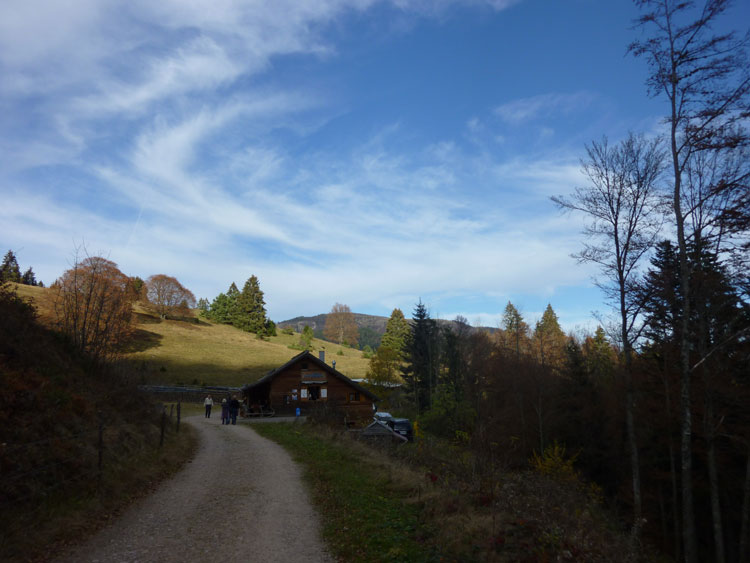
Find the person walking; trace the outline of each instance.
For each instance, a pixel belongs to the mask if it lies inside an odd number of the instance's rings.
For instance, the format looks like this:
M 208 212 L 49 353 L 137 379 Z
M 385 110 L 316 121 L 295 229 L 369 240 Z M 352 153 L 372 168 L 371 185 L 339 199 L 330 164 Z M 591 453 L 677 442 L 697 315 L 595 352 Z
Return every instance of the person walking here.
M 231 424 L 235 425 L 237 416 L 239 411 L 239 402 L 236 397 L 236 395 L 233 395 L 229 403 L 230 414 L 231 418 Z
M 213 404 L 213 400 L 211 396 L 212 395 L 207 395 L 205 399 L 204 398 L 205 414 L 205 418 L 210 418 Z
M 222 398 L 221 409 L 221 417 L 222 425 L 229 424 L 229 406 L 225 397 L 223 400 Z

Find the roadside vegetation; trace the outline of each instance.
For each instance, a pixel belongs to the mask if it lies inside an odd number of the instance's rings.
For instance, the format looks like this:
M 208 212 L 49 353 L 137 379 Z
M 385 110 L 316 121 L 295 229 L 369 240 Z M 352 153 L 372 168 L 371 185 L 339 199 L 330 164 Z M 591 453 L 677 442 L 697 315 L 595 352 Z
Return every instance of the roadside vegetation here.
M 0 552 L 4 561 L 47 560 L 71 541 L 75 541 L 108 522 L 111 517 L 137 497 L 150 492 L 155 484 L 178 469 L 193 453 L 196 443 L 193 433 L 184 424 L 178 434 L 174 421 L 167 418 L 161 447 L 161 411 L 146 398 L 136 392 L 133 378 L 126 366 L 90 356 L 73 341 L 42 323 L 35 307 L 19 295 L 14 284 L 0 284 L 0 475 Z M 19 287 L 24 294 L 32 293 L 43 305 L 51 290 L 25 285 Z
M 604 508 L 600 489 L 583 481 L 562 447 L 556 446 L 534 459 L 523 471 L 500 470 L 491 477 L 479 479 L 478 461 L 463 444 L 423 438 L 415 444 L 379 447 L 355 440 L 352 433 L 316 424 L 254 424 L 255 430 L 285 447 L 302 466 L 313 501 L 322 515 L 324 537 L 334 555 L 343 561 L 361 562 L 482 561 L 633 561 L 628 536 Z

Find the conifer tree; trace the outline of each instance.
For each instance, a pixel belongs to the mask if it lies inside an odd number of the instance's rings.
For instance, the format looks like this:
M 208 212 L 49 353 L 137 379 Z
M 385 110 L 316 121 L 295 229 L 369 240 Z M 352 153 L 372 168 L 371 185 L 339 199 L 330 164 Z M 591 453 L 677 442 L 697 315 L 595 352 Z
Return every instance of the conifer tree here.
M 22 277 L 21 282 L 25 285 L 36 286 L 37 284 L 36 278 L 34 272 L 30 266 L 24 273 Z
M 431 318 L 425 306 L 420 300 L 415 309 L 413 315 L 410 334 L 407 344 L 406 364 L 403 369 L 403 375 L 416 408 L 419 413 L 430 408 L 432 399 L 432 395 L 437 383 L 438 351 L 438 339 L 439 335 L 436 322 Z
M 381 347 L 386 347 L 396 352 L 398 360 L 402 360 L 405 354 L 405 350 L 409 335 L 411 329 L 408 322 L 405 318 L 403 313 L 399 308 L 395 308 L 392 312 L 390 317 L 387 323 L 386 330 L 381 340 Z
M 536 324 L 534 334 L 535 342 L 539 355 L 539 360 L 542 365 L 547 365 L 555 367 L 560 367 L 563 361 L 566 342 L 565 336 L 561 328 L 556 314 L 549 303 L 542 317 Z
M 522 345 L 528 334 L 528 326 L 524 321 L 520 313 L 514 305 L 509 301 L 504 311 L 502 322 L 505 333 L 506 343 L 506 347 L 512 348 L 515 352 L 517 358 L 520 358 Z
M 0 267 L 0 281 L 6 281 L 18 283 L 21 283 L 22 279 L 19 266 L 15 255 L 12 250 L 8 250 Z
M 253 274 L 246 282 L 241 293 L 237 296 L 236 307 L 233 322 L 234 326 L 248 332 L 252 332 L 258 334 L 264 334 L 266 329 L 267 321 L 265 308 L 264 295 L 260 288 L 258 278 Z

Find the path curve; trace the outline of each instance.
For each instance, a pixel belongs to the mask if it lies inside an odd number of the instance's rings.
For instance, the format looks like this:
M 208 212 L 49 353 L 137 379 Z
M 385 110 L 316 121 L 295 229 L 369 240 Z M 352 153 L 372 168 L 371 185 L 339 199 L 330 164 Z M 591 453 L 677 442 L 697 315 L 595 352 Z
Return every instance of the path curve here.
M 217 418 L 206 419 L 201 415 L 182 419 L 199 431 L 200 444 L 196 457 L 172 478 L 165 482 L 152 494 L 137 502 L 112 524 L 58 562 L 180 562 L 209 560 L 259 562 L 333 562 L 320 540 L 320 525 L 301 480 L 301 471 L 281 446 L 260 436 L 247 424 L 222 426 Z

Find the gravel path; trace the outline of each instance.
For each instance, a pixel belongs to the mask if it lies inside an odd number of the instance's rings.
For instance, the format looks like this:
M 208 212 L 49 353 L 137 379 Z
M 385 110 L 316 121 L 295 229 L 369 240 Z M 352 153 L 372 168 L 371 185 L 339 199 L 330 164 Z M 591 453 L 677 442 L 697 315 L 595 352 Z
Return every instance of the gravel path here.
M 119 519 L 59 562 L 177 562 L 218 560 L 222 561 L 271 562 L 332 562 L 319 537 L 319 523 L 301 481 L 300 471 L 283 448 L 259 435 L 246 424 L 222 426 L 218 417 L 206 419 L 201 415 L 183 419 L 199 431 L 200 445 L 196 458 L 174 477 L 161 485 L 155 493 L 134 504 Z

